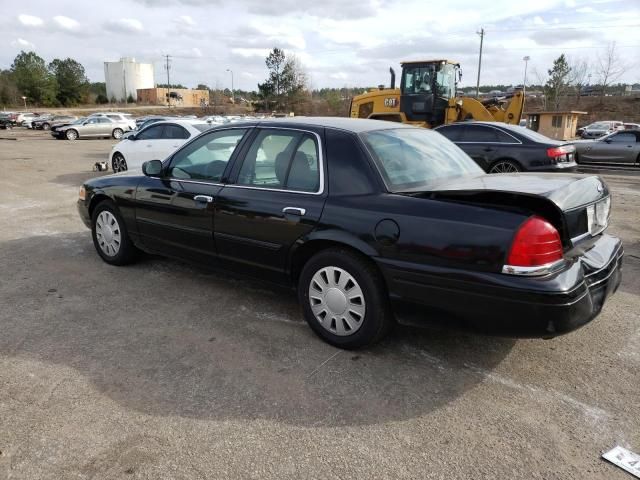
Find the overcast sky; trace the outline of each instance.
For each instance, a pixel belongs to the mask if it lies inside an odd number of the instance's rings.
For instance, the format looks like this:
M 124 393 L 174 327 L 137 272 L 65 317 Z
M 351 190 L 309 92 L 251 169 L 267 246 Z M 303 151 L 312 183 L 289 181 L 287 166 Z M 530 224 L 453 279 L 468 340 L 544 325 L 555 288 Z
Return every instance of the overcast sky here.
M 161 55 L 172 54 L 171 81 L 192 87 L 199 83 L 229 88 L 231 76 L 225 69 L 233 69 L 236 88 L 253 89 L 266 77 L 265 56 L 274 45 L 297 55 L 306 69 L 313 87 L 371 86 L 388 82 L 388 67 L 393 66 L 399 73 L 399 61 L 408 59 L 449 58 L 460 62 L 463 69 L 463 86 L 475 86 L 480 38 L 476 33 L 482 26 L 486 30 L 481 84 L 522 84 L 524 68 L 523 56 L 530 55 L 529 80 L 534 81 L 537 73 L 544 74 L 558 54 L 565 53 L 571 58 L 584 58 L 594 63 L 609 42 L 616 41 L 619 54 L 628 68 L 621 81 L 640 82 L 640 0 L 453 0 L 436 2 L 423 0 L 211 0 L 115 0 L 103 1 L 31 0 L 27 2 L 0 0 L 1 28 L 0 68 L 9 68 L 19 50 L 34 50 L 48 62 L 55 58 L 71 57 L 82 62 L 91 81 L 104 81 L 103 63 L 127 56 L 155 64 L 156 82 L 167 82 Z M 595 83 L 598 74 L 594 71 L 591 81 Z

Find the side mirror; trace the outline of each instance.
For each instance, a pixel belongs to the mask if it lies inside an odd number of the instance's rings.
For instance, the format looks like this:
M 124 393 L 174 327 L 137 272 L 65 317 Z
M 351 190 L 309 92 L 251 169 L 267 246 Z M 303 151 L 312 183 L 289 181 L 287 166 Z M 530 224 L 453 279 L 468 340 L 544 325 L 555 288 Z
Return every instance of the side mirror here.
M 161 175 L 163 166 L 162 162 L 159 160 L 151 160 L 143 163 L 142 167 L 142 171 L 146 176 L 153 177 L 158 177 Z

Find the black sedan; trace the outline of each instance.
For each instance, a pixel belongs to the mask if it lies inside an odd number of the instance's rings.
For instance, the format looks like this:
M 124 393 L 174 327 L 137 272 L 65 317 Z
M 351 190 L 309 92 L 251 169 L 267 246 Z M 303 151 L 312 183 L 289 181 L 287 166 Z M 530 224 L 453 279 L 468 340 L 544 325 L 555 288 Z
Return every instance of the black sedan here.
M 604 233 L 609 220 L 610 194 L 604 182 L 597 176 L 539 174 L 487 175 L 466 154 L 442 136 L 428 130 L 374 120 L 303 118 L 241 123 L 213 128 L 189 141 L 164 161 L 154 160 L 144 163 L 141 172 L 133 171 L 91 179 L 81 187 L 78 208 L 82 220 L 91 229 L 95 248 L 105 262 L 119 266 L 132 262 L 140 250 L 178 258 L 235 273 L 242 273 L 295 286 L 307 322 L 320 337 L 339 348 L 357 348 L 381 339 L 393 326 L 396 314 L 439 311 L 485 332 L 518 336 L 551 337 L 576 329 L 593 319 L 619 285 L 622 256 L 621 240 Z
M 522 171 L 541 171 L 558 172 L 575 171 L 577 167 L 574 156 L 576 147 L 567 143 L 554 140 L 523 127 L 493 122 L 462 122 L 443 126 L 434 129 L 457 145 L 476 161 L 481 168 L 489 173 L 512 173 Z

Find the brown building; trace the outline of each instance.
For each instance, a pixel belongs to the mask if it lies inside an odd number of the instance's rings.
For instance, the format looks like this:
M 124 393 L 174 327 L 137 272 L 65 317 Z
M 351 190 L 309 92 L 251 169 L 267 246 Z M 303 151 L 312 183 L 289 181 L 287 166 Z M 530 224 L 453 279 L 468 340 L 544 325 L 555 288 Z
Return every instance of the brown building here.
M 529 112 L 524 114 L 527 116 L 527 127 L 532 130 L 540 133 L 548 137 L 559 140 L 569 140 L 575 137 L 576 133 L 579 115 L 584 115 L 588 112 L 576 111 L 544 111 L 540 112 Z
M 150 88 L 146 89 L 137 89 L 137 102 L 142 104 L 157 105 L 167 105 L 169 100 L 171 106 L 199 107 L 197 106 L 208 105 L 209 101 L 209 91 L 205 90 L 165 88 Z

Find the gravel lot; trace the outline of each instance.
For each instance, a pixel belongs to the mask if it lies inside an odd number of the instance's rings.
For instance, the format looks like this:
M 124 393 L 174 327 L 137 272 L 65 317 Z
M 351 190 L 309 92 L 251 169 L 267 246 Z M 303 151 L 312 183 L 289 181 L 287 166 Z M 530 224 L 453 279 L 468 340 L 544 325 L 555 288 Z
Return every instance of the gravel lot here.
M 113 140 L 55 141 L 46 133 L 15 130 L 0 135 L 19 141 L 0 140 L 0 452 L 0 479 L 141 478 L 164 479 L 201 478 L 340 478 L 498 478 L 627 479 L 630 475 L 600 459 L 601 453 L 618 444 L 640 453 L 640 175 L 605 175 L 615 197 L 611 232 L 624 238 L 626 253 L 623 284 L 596 321 L 576 332 L 553 340 L 518 340 L 477 336 L 430 328 L 402 325 L 386 342 L 363 352 L 340 351 L 318 340 L 302 320 L 293 294 L 257 283 L 202 271 L 168 259 L 148 257 L 130 268 L 111 267 L 100 260 L 74 208 L 81 181 L 100 174 L 90 171 L 94 162 L 105 159 Z

